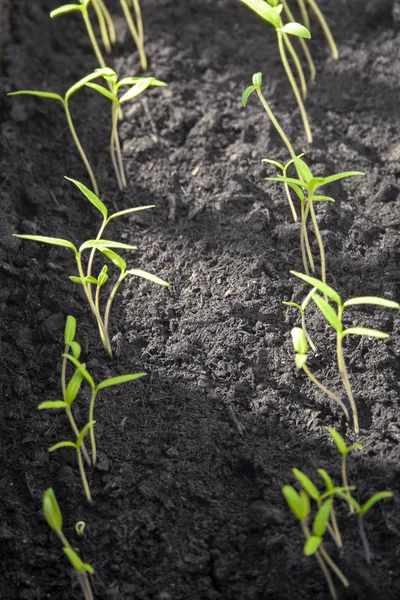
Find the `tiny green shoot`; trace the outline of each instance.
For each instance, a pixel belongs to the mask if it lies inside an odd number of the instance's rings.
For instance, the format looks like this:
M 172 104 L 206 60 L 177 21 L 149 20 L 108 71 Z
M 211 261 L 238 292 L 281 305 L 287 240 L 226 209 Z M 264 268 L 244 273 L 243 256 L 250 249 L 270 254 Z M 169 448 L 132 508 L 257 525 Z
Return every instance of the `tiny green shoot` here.
M 293 345 L 295 352 L 295 362 L 298 369 L 302 369 L 310 379 L 322 392 L 326 394 L 338 404 L 344 411 L 346 419 L 349 421 L 350 417 L 347 409 L 339 397 L 332 392 L 321 383 L 310 371 L 307 366 L 308 350 L 308 343 L 304 332 L 302 328 L 294 327 L 291 332 Z
M 364 305 L 371 305 L 400 310 L 400 304 L 394 301 L 372 296 L 367 296 L 352 298 L 344 302 L 336 291 L 325 283 L 318 279 L 295 271 L 290 271 L 292 275 L 296 276 L 310 285 L 315 287 L 322 293 L 337 305 L 337 313 L 324 298 L 315 292 L 311 297 L 319 309 L 336 333 L 336 349 L 339 372 L 350 403 L 353 416 L 354 429 L 357 434 L 359 431 L 359 426 L 357 410 L 348 375 L 343 353 L 343 340 L 348 335 L 358 335 L 382 339 L 386 339 L 390 337 L 388 334 L 378 330 L 362 327 L 352 327 L 345 329 L 342 322 L 344 309 L 351 306 Z
M 298 23 L 292 22 L 284 24 L 281 17 L 283 5 L 274 2 L 272 6 L 263 0 L 240 0 L 247 6 L 274 28 L 277 35 L 278 46 L 281 60 L 295 97 L 300 110 L 301 115 L 308 142 L 311 143 L 313 139 L 305 107 L 303 101 L 307 93 L 307 86 L 300 60 L 289 38 L 289 35 L 304 39 L 310 39 L 311 35 L 309 31 L 305 26 Z M 300 92 L 291 68 L 286 52 L 287 48 L 297 70 L 302 89 L 302 95 Z
M 54 492 L 52 488 L 48 488 L 43 495 L 43 511 L 46 521 L 49 526 L 57 535 L 62 543 L 64 552 L 69 560 L 71 565 L 77 573 L 80 584 L 86 600 L 93 600 L 93 595 L 87 574 L 94 574 L 94 568 L 88 563 L 84 563 L 76 552 L 72 548 L 63 532 L 63 520 L 60 508 Z
M 86 523 L 83 521 L 78 521 L 75 525 L 75 531 L 78 537 L 83 537 L 86 526 Z
M 282 303 L 290 307 L 296 308 L 300 311 L 301 317 L 301 325 L 307 341 L 311 347 L 312 350 L 315 356 L 317 356 L 317 351 L 315 346 L 310 336 L 306 327 L 305 317 L 305 313 L 313 294 L 317 290 L 314 287 L 307 295 L 301 304 L 301 305 L 295 302 L 291 301 L 285 301 Z
M 341 463 L 341 470 L 343 486 L 348 487 L 347 466 L 347 458 L 348 454 L 354 450 L 362 450 L 364 445 L 357 443 L 347 446 L 344 440 L 340 434 L 333 428 L 329 427 L 328 430 L 342 458 Z M 352 513 L 354 510 L 350 503 L 350 512 Z

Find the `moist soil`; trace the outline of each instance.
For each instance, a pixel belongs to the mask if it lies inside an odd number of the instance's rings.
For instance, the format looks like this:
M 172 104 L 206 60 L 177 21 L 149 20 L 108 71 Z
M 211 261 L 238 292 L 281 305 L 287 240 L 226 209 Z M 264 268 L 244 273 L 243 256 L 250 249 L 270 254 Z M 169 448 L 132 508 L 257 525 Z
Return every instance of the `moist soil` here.
M 139 246 L 137 253 L 126 253 L 130 265 L 153 272 L 171 283 L 169 290 L 132 277 L 124 282 L 113 305 L 110 328 L 115 358 L 108 360 L 81 289 L 67 277 L 76 273 L 72 252 L 11 237 L 13 232 L 64 237 L 77 244 L 96 236 L 102 217 L 64 176 L 88 183 L 87 174 L 72 143 L 60 103 L 30 97 L 6 98 L 6 91 L 36 88 L 60 93 L 97 66 L 80 20 L 74 14 L 51 21 L 47 14 L 59 4 L 54 0 L 1 2 L 1 227 L 0 244 L 1 290 L 0 514 L 1 598 L 5 600 L 80 599 L 83 594 L 57 539 L 44 520 L 41 507 L 43 490 L 53 486 L 63 512 L 65 534 L 82 558 L 96 568 L 92 583 L 95 599 L 192 600 L 329 599 L 328 587 L 315 559 L 302 556 L 303 535 L 281 496 L 281 486 L 294 483 L 291 467 L 298 467 L 318 482 L 317 468 L 324 468 L 340 484 L 340 457 L 325 428 L 334 426 L 349 443 L 360 442 L 365 448 L 348 459 L 349 478 L 361 503 L 378 490 L 393 490 L 394 497 L 375 506 L 364 520 L 373 555 L 371 566 L 367 565 L 354 516 L 338 501 L 337 515 L 345 547 L 339 554 L 330 541 L 326 547 L 351 583 L 347 590 L 337 583 L 339 599 L 397 599 L 400 594 L 399 384 L 400 320 L 394 310 L 352 308 L 345 311 L 346 324 L 380 328 L 390 334 L 390 340 L 348 338 L 344 350 L 359 412 L 361 431 L 356 437 L 341 410 L 295 369 L 289 330 L 299 323 L 299 314 L 281 302 L 302 301 L 309 288 L 288 273 L 291 269 L 302 270 L 298 224 L 294 223 L 282 188 L 263 179 L 276 173 L 260 161 L 264 157 L 287 161 L 285 149 L 254 94 L 243 110 L 240 97 L 256 71 L 262 71 L 264 92 L 296 151 L 304 150 L 316 176 L 357 169 L 366 175 L 338 182 L 325 189 L 337 202 L 316 207 L 327 254 L 328 280 L 344 297 L 371 294 L 399 300 L 400 179 L 400 2 L 320 2 L 337 40 L 342 58 L 334 62 L 315 22 L 311 47 L 318 70 L 317 82 L 311 86 L 307 105 L 315 141 L 307 146 L 300 117 L 279 61 L 274 33 L 243 5 L 232 0 L 142 0 L 150 73 L 169 84 L 126 104 L 120 128 L 128 188 L 119 193 L 108 152 L 110 122 L 108 102 L 91 90 L 80 91 L 70 103 L 76 127 L 97 175 L 102 198 L 111 211 L 155 203 L 157 208 L 113 222 L 106 237 Z M 64 413 L 36 410 L 40 401 L 59 398 L 64 325 L 68 314 L 75 316 L 82 357 L 95 380 L 146 370 L 147 378 L 99 393 L 95 414 L 99 456 L 97 468 L 87 470 L 94 503 L 85 500 L 73 449 L 47 453 L 52 444 L 73 437 Z M 342 395 L 332 331 L 311 305 L 307 324 L 319 351 L 308 366 L 326 384 Z M 108 61 L 122 77 L 139 73 L 139 61 L 116 2 L 111 4 L 120 39 Z M 85 386 L 73 407 L 80 428 L 86 423 L 89 393 Z M 80 519 L 86 522 L 85 536 L 78 538 L 73 525 Z

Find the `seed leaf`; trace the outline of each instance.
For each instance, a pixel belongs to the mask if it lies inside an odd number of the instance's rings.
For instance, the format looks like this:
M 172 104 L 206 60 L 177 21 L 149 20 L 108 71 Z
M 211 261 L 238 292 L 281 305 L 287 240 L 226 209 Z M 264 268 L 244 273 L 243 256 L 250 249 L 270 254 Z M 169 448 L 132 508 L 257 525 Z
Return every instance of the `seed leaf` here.
M 400 304 L 396 302 L 382 298 L 369 296 L 362 297 L 352 298 L 344 302 L 343 306 L 348 307 L 346 306 L 363 305 L 375 305 L 385 307 L 387 308 L 400 309 Z
M 292 22 L 286 24 L 278 30 L 287 34 L 306 39 L 311 39 L 311 35 L 309 30 L 304 26 L 298 23 Z
M 320 185 L 325 185 L 341 179 L 353 176 L 362 176 L 366 174 L 362 172 L 357 172 L 353 171 L 355 172 L 344 172 L 323 178 L 323 183 Z
M 307 358 L 308 358 L 307 354 L 296 354 L 295 357 L 295 363 L 297 368 L 300 369 L 304 368 L 304 366 L 307 362 Z
M 97 421 L 91 421 L 85 425 L 80 432 L 76 442 L 76 446 L 78 450 L 79 449 L 83 442 L 84 438 L 88 432 L 94 425 Z
M 285 168 L 282 164 L 277 161 L 270 159 L 265 158 L 260 161 L 263 162 L 264 162 L 275 166 L 284 172 L 285 172 L 286 169 Z
M 294 349 L 297 354 L 307 354 L 308 350 L 308 345 L 306 337 L 302 328 L 296 327 L 291 330 L 292 341 Z
M 62 514 L 60 509 L 54 492 L 52 488 L 48 488 L 43 495 L 43 512 L 46 520 L 51 529 L 52 529 L 58 533 L 62 532 L 63 523 Z
M 137 276 L 143 278 L 159 285 L 165 286 L 166 287 L 170 287 L 169 283 L 154 275 L 140 269 L 131 269 L 126 272 L 126 275 L 130 274 L 131 275 Z
M 61 356 L 65 357 L 73 363 L 76 368 L 80 370 L 83 376 L 88 382 L 92 389 L 93 390 L 95 390 L 95 384 L 92 377 L 86 369 L 84 364 L 80 363 L 75 357 L 68 354 L 64 354 Z
M 292 471 L 294 475 L 299 482 L 303 488 L 307 493 L 313 500 L 318 501 L 320 495 L 318 490 L 312 481 L 304 473 L 297 469 L 293 467 Z
M 105 284 L 108 279 L 108 275 L 107 270 L 108 272 L 108 267 L 105 265 L 100 273 L 98 277 L 98 285 L 101 286 Z
M 74 339 L 76 331 L 76 320 L 73 316 L 69 315 L 67 317 L 64 334 L 64 341 L 65 345 L 69 345 Z
M 324 502 L 320 507 L 317 513 L 313 523 L 313 534 L 322 538 L 324 536 L 331 511 L 334 499 L 330 498 Z
M 37 409 L 39 410 L 48 409 L 56 409 L 65 408 L 68 404 L 62 400 L 56 400 L 54 401 L 45 401 L 38 405 Z
M 332 491 L 332 490 L 334 487 L 334 485 L 332 480 L 328 473 L 323 469 L 318 469 L 317 471 L 323 480 L 328 491 Z
M 301 310 L 302 307 L 298 304 L 294 302 L 288 301 L 283 301 L 282 303 L 288 306 L 296 308 L 300 310 Z
M 54 245 L 59 246 L 66 247 L 72 250 L 77 255 L 77 249 L 72 243 L 65 239 L 43 236 L 25 235 L 13 234 L 13 236 L 23 239 Z
M 11 92 L 13 93 L 8 93 L 7 96 L 25 95 L 29 95 L 46 98 L 50 99 L 54 99 L 64 103 L 64 102 L 63 98 L 59 95 L 54 93 L 30 90 L 20 90 L 22 91 Z
M 368 328 L 360 327 L 352 327 L 354 328 L 349 328 L 343 331 L 342 336 L 350 334 L 353 335 L 359 335 L 377 338 L 382 339 L 386 339 L 390 337 L 387 333 L 381 332 L 381 331 Z
M 78 188 L 95 207 L 100 211 L 106 221 L 108 215 L 108 211 L 106 207 L 102 201 L 98 198 L 96 194 L 89 189 L 83 184 L 78 181 L 68 177 L 64 177 L 69 181 L 75 184 Z
M 72 447 L 76 449 L 77 449 L 77 444 L 73 442 L 69 441 L 62 441 L 52 446 L 47 450 L 50 452 L 52 452 L 58 449 L 66 447 Z
M 82 372 L 77 368 L 75 372 L 70 380 L 67 387 L 65 401 L 69 407 L 75 400 L 81 386 L 82 380 L 83 380 L 83 376 Z
M 285 177 L 283 176 L 278 176 L 276 177 L 271 177 L 265 178 L 265 180 L 285 183 L 292 184 L 302 187 L 307 188 L 307 185 L 302 181 L 298 179 Z
M 146 205 L 148 206 L 143 206 L 126 209 L 113 214 L 108 217 L 108 222 L 114 219 L 124 215 L 141 211 L 153 208 L 156 206 L 154 205 Z
M 101 85 L 95 83 L 89 82 L 84 85 L 96 91 L 105 97 L 113 102 L 118 103 L 118 99 L 116 95 L 109 91 L 108 89 Z
M 79 573 L 83 574 L 87 572 L 93 575 L 95 571 L 91 565 L 82 561 L 77 553 L 73 549 L 68 547 L 64 547 L 63 549 L 70 562 L 75 571 L 79 572 Z
M 81 352 L 81 348 L 80 344 L 74 341 L 72 342 L 70 342 L 69 345 L 75 358 L 75 359 L 79 359 Z
M 67 4 L 57 8 L 50 12 L 50 16 L 51 18 L 55 18 L 61 15 L 70 13 L 75 11 L 79 11 L 82 12 L 82 8 L 80 5 L 74 4 Z
M 310 536 L 306 541 L 303 548 L 303 552 L 305 556 L 310 556 L 314 554 L 318 549 L 322 541 L 322 538 L 317 536 Z
M 290 271 L 291 274 L 303 280 L 311 285 L 316 287 L 317 289 L 330 298 L 339 305 L 341 304 L 341 299 L 339 295 L 335 290 L 316 278 L 294 271 Z
M 69 279 L 73 282 L 79 284 L 87 283 L 91 284 L 98 285 L 98 280 L 92 276 L 87 276 L 83 279 L 77 276 L 69 276 Z
M 335 199 L 331 197 L 322 195 L 313 195 L 312 198 L 313 201 L 320 201 L 335 202 Z
M 278 28 L 282 25 L 282 21 L 279 13 L 280 11 L 276 8 L 274 8 L 269 5 L 263 0 L 240 0 L 245 4 L 252 10 L 262 18 L 272 25 L 274 28 Z
M 340 320 L 337 314 L 331 306 L 318 294 L 314 292 L 312 298 L 317 305 L 320 310 L 327 320 L 329 324 L 333 327 L 335 331 L 339 334 L 342 332 L 342 325 Z
M 79 247 L 79 253 L 86 249 L 93 248 L 99 248 L 97 249 L 106 248 L 116 248 L 132 250 L 135 250 L 139 249 L 135 246 L 129 245 L 124 243 L 107 240 L 90 240 L 85 242 Z
M 242 95 L 242 106 L 245 107 L 246 107 L 248 99 L 253 92 L 257 89 L 254 85 L 247 87 L 244 91 Z
M 361 506 L 360 516 L 364 515 L 370 508 L 378 502 L 386 498 L 390 498 L 393 497 L 393 493 L 388 491 L 381 491 L 383 492 L 378 492 L 375 494 Z
M 124 273 L 127 265 L 125 260 L 116 253 L 106 248 L 100 248 L 99 250 L 108 258 Z
M 135 98 L 142 93 L 149 87 L 150 87 L 152 78 L 148 77 L 149 78 L 144 78 L 136 83 L 124 94 L 122 96 L 119 101 L 121 104 L 127 101 L 131 100 Z
M 346 456 L 348 454 L 348 450 L 345 442 L 341 435 L 334 429 L 328 426 L 328 430 L 334 441 L 339 451 L 342 456 Z
M 283 486 L 282 493 L 290 509 L 296 518 L 303 522 L 304 522 L 307 517 L 309 513 L 310 509 L 309 499 L 307 495 L 303 490 L 299 493 L 291 486 Z
M 301 202 L 304 202 L 305 198 L 305 196 L 301 188 L 297 185 L 292 183 L 287 183 L 286 181 L 286 185 L 288 185 L 296 194 Z
M 304 181 L 307 185 L 308 186 L 313 179 L 313 176 L 311 171 L 306 163 L 300 158 L 296 156 L 293 160 L 294 163 L 297 171 L 299 175 Z
M 123 375 L 108 379 L 105 380 L 98 384 L 97 389 L 98 391 L 105 388 L 117 385 L 135 380 L 147 375 L 144 371 L 140 373 Z
M 338 496 L 339 496 L 346 501 L 349 505 L 353 507 L 357 513 L 358 514 L 360 514 L 361 510 L 361 505 L 351 496 L 348 493 L 344 492 L 338 492 Z

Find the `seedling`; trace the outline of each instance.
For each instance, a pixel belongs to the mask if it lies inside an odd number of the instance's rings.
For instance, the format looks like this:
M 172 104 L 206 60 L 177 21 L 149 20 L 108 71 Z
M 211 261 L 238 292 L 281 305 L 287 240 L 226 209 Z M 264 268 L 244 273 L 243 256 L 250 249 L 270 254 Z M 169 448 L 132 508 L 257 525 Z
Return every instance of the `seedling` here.
M 347 446 L 343 438 L 334 428 L 328 427 L 328 430 L 334 441 L 336 446 L 340 453 L 342 458 L 341 465 L 341 469 L 343 486 L 348 487 L 347 468 L 347 458 L 348 454 L 354 450 L 362 450 L 364 445 L 357 443 Z M 353 513 L 354 511 L 353 507 L 350 504 L 350 512 Z
M 307 341 L 311 347 L 314 355 L 317 355 L 317 351 L 315 346 L 307 330 L 305 320 L 305 312 L 308 305 L 311 300 L 313 293 L 317 290 L 314 287 L 308 294 L 304 300 L 301 305 L 291 301 L 284 301 L 283 304 L 292 307 L 296 308 L 300 311 L 301 317 L 301 323 L 303 331 Z
M 112 105 L 112 123 L 110 143 L 110 150 L 112 162 L 117 179 L 119 189 L 123 190 L 127 185 L 123 164 L 119 138 L 118 133 L 118 116 L 120 112 L 122 104 L 137 97 L 150 87 L 155 87 L 166 86 L 167 84 L 152 77 L 128 77 L 119 81 L 117 73 L 108 67 L 107 69 L 96 70 L 104 79 L 108 85 L 108 89 L 101 85 L 91 82 L 87 82 L 87 86 L 101 94 L 111 101 Z M 124 93 L 121 97 L 118 97 L 118 93 L 121 87 L 125 87 L 130 86 L 129 90 Z
M 306 539 L 303 549 L 304 554 L 307 556 L 315 555 L 318 563 L 326 579 L 332 599 L 336 600 L 337 596 L 335 587 L 327 565 L 332 569 L 342 582 L 345 587 L 349 585 L 348 581 L 323 547 L 323 541 L 332 507 L 333 499 L 329 498 L 322 503 L 314 519 L 311 532 L 308 524 L 310 512 L 310 499 L 307 493 L 303 489 L 299 493 L 291 486 L 283 486 L 282 493 L 292 513 L 299 521 L 304 535 Z
M 102 76 L 103 70 L 99 69 L 81 79 L 68 89 L 64 97 L 64 98 L 55 93 L 31 90 L 23 90 L 10 93 L 7 96 L 30 95 L 60 101 L 63 106 L 69 128 L 75 144 L 85 165 L 91 181 L 94 192 L 98 195 L 99 194 L 97 182 L 93 170 L 81 144 L 73 122 L 69 107 L 69 101 L 71 97 L 87 83 Z M 108 72 L 108 68 L 103 71 Z
M 350 420 L 348 410 L 339 397 L 337 396 L 322 384 L 310 371 L 307 366 L 308 350 L 308 343 L 303 329 L 296 327 L 291 330 L 293 347 L 296 353 L 295 358 L 295 362 L 298 369 L 302 369 L 315 385 L 337 403 L 343 410 L 348 421 Z
M 366 536 L 363 519 L 364 515 L 377 503 L 384 499 L 393 497 L 393 493 L 388 491 L 382 491 L 376 493 L 361 506 L 352 496 L 345 492 L 340 492 L 339 494 L 343 499 L 347 501 L 357 514 L 360 535 L 363 545 L 367 564 L 370 565 L 371 563 L 372 556 L 368 540 Z
M 313 139 L 306 111 L 302 97 L 305 98 L 307 94 L 307 86 L 300 60 L 288 36 L 292 35 L 299 38 L 310 39 L 311 35 L 308 29 L 303 25 L 293 22 L 283 24 L 281 16 L 283 5 L 274 1 L 269 4 L 262 0 L 240 0 L 245 4 L 274 28 L 276 32 L 280 57 L 300 110 L 301 115 L 308 142 L 311 143 Z M 285 48 L 287 48 L 297 70 L 302 89 L 302 95 L 301 95 L 291 68 L 288 59 Z
M 62 363 L 61 374 L 61 384 L 63 400 L 53 400 L 42 402 L 38 407 L 39 410 L 48 409 L 57 409 L 64 408 L 73 431 L 78 439 L 79 431 L 72 412 L 72 405 L 76 398 L 79 392 L 83 377 L 80 370 L 76 369 L 68 384 L 66 379 L 67 363 L 68 362 L 66 356 L 71 349 L 74 358 L 79 359 L 81 351 L 81 346 L 75 341 L 76 323 L 75 318 L 69 315 L 67 319 L 64 334 L 64 342 L 65 346 Z M 81 449 L 84 457 L 88 465 L 92 464 L 88 455 L 83 441 L 82 440 Z
M 78 436 L 75 442 L 71 441 L 62 441 L 55 444 L 49 448 L 49 452 L 52 452 L 58 449 L 68 447 L 74 448 L 76 450 L 79 469 L 85 493 L 87 499 L 90 503 L 92 501 L 91 494 L 86 474 L 82 457 L 82 447 L 83 441 L 85 437 L 89 430 L 93 431 L 95 421 L 90 421 L 83 427 Z
M 307 226 L 308 213 L 310 214 L 320 253 L 321 273 L 321 279 L 326 284 L 326 275 L 325 252 L 323 243 L 315 213 L 314 206 L 314 202 L 325 201 L 330 202 L 334 202 L 333 198 L 328 196 L 316 194 L 317 190 L 323 186 L 336 181 L 353 176 L 364 175 L 364 173 L 355 171 L 347 172 L 343 172 L 333 175 L 325 177 L 314 177 L 306 162 L 296 155 L 293 159 L 299 178 L 286 177 L 286 170 L 290 163 L 283 167 L 277 163 L 285 175 L 282 176 L 265 178 L 268 181 L 274 181 L 282 183 L 289 186 L 295 193 L 300 200 L 301 212 L 301 225 L 300 242 L 304 269 L 308 275 L 315 272 L 314 262 L 308 239 Z
M 63 532 L 63 517 L 57 500 L 54 492 L 52 488 L 48 488 L 43 495 L 43 512 L 48 525 L 57 535 L 62 543 L 64 552 L 69 560 L 71 565 L 77 573 L 78 579 L 84 594 L 85 600 L 93 600 L 93 595 L 89 581 L 88 574 L 94 574 L 94 568 L 88 563 L 84 563 L 76 552 L 72 548 L 65 536 Z
M 352 327 L 344 329 L 342 321 L 344 309 L 349 306 L 366 305 L 373 305 L 395 309 L 400 309 L 400 304 L 396 302 L 379 297 L 367 296 L 352 298 L 344 302 L 335 290 L 321 281 L 313 277 L 294 271 L 290 271 L 292 275 L 296 276 L 316 288 L 337 305 L 337 312 L 332 308 L 324 298 L 315 292 L 311 297 L 319 309 L 336 333 L 336 349 L 339 372 L 350 403 L 353 416 L 354 429 L 357 434 L 359 431 L 359 426 L 357 410 L 348 375 L 343 353 L 343 340 L 348 335 L 359 335 L 369 337 L 374 337 L 380 339 L 386 339 L 390 337 L 388 334 L 378 330 L 362 327 Z
M 128 270 L 124 269 L 124 276 L 114 287 L 107 303 L 107 328 L 101 314 L 99 304 L 99 297 L 100 289 L 107 280 L 107 272 L 103 269 L 98 278 L 92 277 L 91 272 L 94 253 L 96 249 L 103 250 L 120 249 L 137 250 L 137 247 L 118 242 L 100 239 L 107 224 L 115 218 L 152 207 L 148 206 L 128 209 L 109 215 L 106 206 L 98 197 L 81 183 L 71 180 L 103 215 L 103 221 L 96 239 L 86 241 L 78 248 L 68 240 L 44 236 L 21 235 L 13 234 L 19 238 L 68 248 L 74 253 L 78 270 L 78 276 L 69 277 L 72 281 L 81 285 L 97 322 L 102 342 L 111 358 L 112 352 L 108 331 L 108 318 L 112 301 L 123 278 L 128 275 L 135 275 L 149 280 L 160 285 L 170 287 L 167 282 L 149 273 L 138 269 Z M 85 250 L 91 250 L 86 274 L 83 266 L 82 255 Z M 93 284 L 97 286 L 96 296 L 94 300 L 91 288 Z M 120 256 L 121 265 L 127 265 Z M 114 265 L 116 253 L 112 253 L 114 260 Z
M 97 459 L 97 451 L 94 430 L 94 415 L 95 401 L 100 390 L 139 379 L 147 375 L 147 373 L 143 372 L 118 376 L 104 380 L 96 385 L 92 377 L 86 368 L 85 364 L 81 363 L 73 356 L 69 354 L 62 355 L 71 362 L 80 372 L 89 384 L 91 388 L 91 398 L 89 408 L 89 420 L 88 427 L 90 430 L 90 435 L 92 451 L 92 465 L 95 466 Z

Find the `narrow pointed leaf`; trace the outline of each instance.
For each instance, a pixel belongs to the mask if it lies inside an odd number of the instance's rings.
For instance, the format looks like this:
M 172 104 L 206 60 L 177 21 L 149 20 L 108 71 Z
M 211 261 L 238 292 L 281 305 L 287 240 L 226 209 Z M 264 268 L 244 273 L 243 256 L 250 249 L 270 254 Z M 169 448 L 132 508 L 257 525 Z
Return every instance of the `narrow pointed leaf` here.
M 299 470 L 293 467 L 292 471 L 294 475 L 299 482 L 303 488 L 307 493 L 313 500 L 318 501 L 320 495 L 318 490 L 314 484 L 309 477 Z
M 101 85 L 91 82 L 85 83 L 85 87 L 88 87 L 96 91 L 105 97 L 112 102 L 118 103 L 118 99 L 116 95 L 111 92 L 110 91 L 110 90 Z
M 298 179 L 285 177 L 283 176 L 278 176 L 276 177 L 269 177 L 265 178 L 265 180 L 270 181 L 274 181 L 284 183 L 293 184 L 302 187 L 307 188 L 307 185 L 302 181 Z
M 64 14 L 66 14 L 77 11 L 82 12 L 82 8 L 80 5 L 74 4 L 67 4 L 57 8 L 50 12 L 50 16 L 51 18 L 55 18 Z
M 114 219 L 128 214 L 150 209 L 155 208 L 155 205 L 146 205 L 148 206 L 143 206 L 126 209 L 113 214 L 108 217 L 108 222 Z
M 71 249 L 77 255 L 77 249 L 72 243 L 65 239 L 43 236 L 25 235 L 13 234 L 13 236 L 19 238 L 48 244 L 53 245 L 65 247 Z
M 323 183 L 320 185 L 325 185 L 344 178 L 355 176 L 362 176 L 366 174 L 362 172 L 358 172 L 354 171 L 355 172 L 344 172 L 336 174 L 331 176 L 325 177 L 323 179 Z
M 333 503 L 333 499 L 330 498 L 324 502 L 320 507 L 315 517 L 313 524 L 313 533 L 317 536 L 323 538 L 325 533 L 332 508 Z
M 310 536 L 306 541 L 304 545 L 303 550 L 305 556 L 310 556 L 314 554 L 318 549 L 322 541 L 322 538 L 314 535 L 315 536 Z
M 300 38 L 307 39 L 311 39 L 311 35 L 309 30 L 304 26 L 298 23 L 292 22 L 286 24 L 278 30 L 286 34 L 289 34 Z
M 335 202 L 335 199 L 331 197 L 322 195 L 313 195 L 312 198 L 313 201 L 322 201 L 331 202 Z
M 293 160 L 294 163 L 299 176 L 302 178 L 307 185 L 312 181 L 313 177 L 312 173 L 305 161 L 304 161 L 300 158 L 296 156 Z
M 75 357 L 68 354 L 63 354 L 63 357 L 65 357 L 73 363 L 75 367 L 79 369 L 81 372 L 83 376 L 88 382 L 92 389 L 93 390 L 96 388 L 95 384 L 92 377 L 86 369 L 85 365 L 79 362 Z
M 72 342 L 70 342 L 69 345 L 72 351 L 74 358 L 78 360 L 80 356 L 81 352 L 81 348 L 80 344 L 74 341 Z
M 83 561 L 81 560 L 79 556 L 72 548 L 64 547 L 63 550 L 69 560 L 71 565 L 74 569 L 76 571 L 82 574 L 86 571 L 85 570 L 83 565 Z
M 339 305 L 341 304 L 341 299 L 339 295 L 335 290 L 316 278 L 294 271 L 290 271 L 291 274 L 303 280 L 311 285 L 330 298 Z
M 282 489 L 282 493 L 290 509 L 296 518 L 301 522 L 305 521 L 309 513 L 310 508 L 308 496 L 302 490 L 300 494 L 291 486 L 284 486 Z
M 117 85 L 120 87 L 126 85 L 133 85 L 138 82 L 141 78 L 139 77 L 127 77 L 120 80 L 119 81 Z
M 286 183 L 296 194 L 301 202 L 304 202 L 305 198 L 305 196 L 302 190 L 298 185 L 291 183 Z
M 364 515 L 373 506 L 378 502 L 384 499 L 393 497 L 393 493 L 388 491 L 383 491 L 375 494 L 367 501 L 363 504 L 360 512 L 360 516 Z
M 67 387 L 65 400 L 69 407 L 73 402 L 74 402 L 81 386 L 82 380 L 83 380 L 83 376 L 82 372 L 77 368 L 69 382 Z
M 108 272 L 107 274 L 108 269 L 106 265 L 102 268 L 102 270 L 98 277 L 98 285 L 101 286 L 105 284 L 108 279 Z
M 69 315 L 67 317 L 64 334 L 64 341 L 65 345 L 69 344 L 74 340 L 76 332 L 76 320 L 73 316 Z
M 151 84 L 151 78 L 144 78 L 141 80 L 134 84 L 126 93 L 122 95 L 119 101 L 121 104 L 127 101 L 131 100 L 135 98 L 146 90 Z
M 76 447 L 79 449 L 82 444 L 83 441 L 89 430 L 93 427 L 96 422 L 97 421 L 90 421 L 90 422 L 86 424 L 80 432 L 76 442 Z
M 48 409 L 57 409 L 64 408 L 68 405 L 62 400 L 57 400 L 53 401 L 45 401 L 38 405 L 37 409 L 39 410 Z
M 248 99 L 253 92 L 257 89 L 254 85 L 247 87 L 244 91 L 242 95 L 242 100 L 241 100 L 243 108 L 244 107 L 246 107 Z
M 323 480 L 328 491 L 330 492 L 334 487 L 333 481 L 332 480 L 328 473 L 323 469 L 318 469 L 317 471 Z
M 285 168 L 282 164 L 277 161 L 270 159 L 265 158 L 260 161 L 263 162 L 264 162 L 275 166 L 284 172 L 285 172 L 286 169 Z
M 47 450 L 50 452 L 52 452 L 58 449 L 67 447 L 71 447 L 75 449 L 77 448 L 77 446 L 74 442 L 68 441 L 62 441 L 52 446 Z
M 338 492 L 337 496 L 339 496 L 344 500 L 351 506 L 354 508 L 358 515 L 361 511 L 361 505 L 351 496 L 345 492 Z
M 282 25 L 282 21 L 279 12 L 276 8 L 272 7 L 263 0 L 240 0 L 262 18 L 272 25 L 274 28 L 278 28 Z
M 282 303 L 288 306 L 296 308 L 300 310 L 301 310 L 301 306 L 298 304 L 294 302 L 288 301 L 283 301 Z
M 77 276 L 69 276 L 69 279 L 73 282 L 79 284 L 84 284 L 82 283 L 98 285 L 98 280 L 92 276 L 87 276 L 83 279 Z
M 29 95 L 50 99 L 54 99 L 60 101 L 61 103 L 65 103 L 64 102 L 63 98 L 59 95 L 54 93 L 31 90 L 23 90 L 19 91 L 13 92 L 7 94 L 7 96 L 28 95 Z
M 343 335 L 358 335 L 372 337 L 382 339 L 386 339 L 390 337 L 387 333 L 381 332 L 381 331 L 363 327 L 352 327 L 354 328 L 349 328 L 343 331 Z
M 57 500 L 54 492 L 52 488 L 48 488 L 43 495 L 43 512 L 46 520 L 50 528 L 59 533 L 62 531 L 63 524 L 63 520 L 61 511 Z
M 78 188 L 86 197 L 99 211 L 103 216 L 106 221 L 108 215 L 108 211 L 106 207 L 102 201 L 98 197 L 98 196 L 83 184 L 78 181 L 65 176 L 65 178 L 75 184 Z
M 340 434 L 334 429 L 328 426 L 328 430 L 334 441 L 339 451 L 342 456 L 346 456 L 348 453 L 346 444 L 344 440 Z
M 296 353 L 301 354 L 307 354 L 308 350 L 308 345 L 306 337 L 302 328 L 296 327 L 291 330 L 291 334 L 293 346 Z
M 315 302 L 322 313 L 325 317 L 328 322 L 339 335 L 342 331 L 342 325 L 340 320 L 337 314 L 333 308 L 318 294 L 314 293 L 312 297 L 313 301 Z
M 85 86 L 86 83 L 93 80 L 99 78 L 97 77 L 103 76 L 104 71 L 108 71 L 107 67 L 106 69 L 97 69 L 93 72 L 85 76 L 79 80 L 72 86 L 70 87 L 65 96 L 65 100 L 68 101 L 70 97 L 80 89 Z
M 129 245 L 124 243 L 107 240 L 89 240 L 82 244 L 79 249 L 79 253 L 86 249 L 95 248 L 101 249 L 102 248 L 115 248 L 131 250 L 135 250 L 139 249 L 135 246 Z
M 131 269 L 127 271 L 126 270 L 126 274 L 134 275 L 152 282 L 166 287 L 170 287 L 169 283 L 154 275 L 140 269 Z
M 106 248 L 99 248 L 99 250 L 117 266 L 121 271 L 123 273 L 125 272 L 127 264 L 125 260 L 116 253 Z
M 352 298 L 344 302 L 345 307 L 349 306 L 360 305 L 375 305 L 385 307 L 387 308 L 400 309 L 400 304 L 394 301 L 382 298 L 370 296 L 366 296 L 364 297 L 360 297 Z
M 144 371 L 140 373 L 123 375 L 108 379 L 105 380 L 98 384 L 97 389 L 99 391 L 102 389 L 116 385 L 129 382 L 138 379 L 147 375 Z

